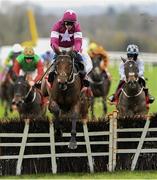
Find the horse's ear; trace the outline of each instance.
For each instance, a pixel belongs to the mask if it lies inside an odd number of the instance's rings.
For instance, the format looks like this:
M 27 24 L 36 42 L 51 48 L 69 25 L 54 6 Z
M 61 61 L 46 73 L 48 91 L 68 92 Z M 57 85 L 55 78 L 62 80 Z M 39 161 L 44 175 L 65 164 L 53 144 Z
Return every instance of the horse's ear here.
M 121 59 L 123 62 L 124 64 L 127 60 L 125 58 L 121 57 Z

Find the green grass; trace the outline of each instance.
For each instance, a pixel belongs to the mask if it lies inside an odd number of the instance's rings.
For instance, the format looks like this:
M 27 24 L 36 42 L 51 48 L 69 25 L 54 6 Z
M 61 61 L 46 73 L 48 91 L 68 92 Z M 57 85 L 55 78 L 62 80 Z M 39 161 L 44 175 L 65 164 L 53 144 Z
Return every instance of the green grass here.
M 150 105 L 150 111 L 148 112 L 152 113 L 157 112 L 157 83 L 156 85 L 157 79 L 156 73 L 157 71 L 157 66 L 152 66 L 148 64 L 146 64 L 145 67 L 145 77 L 148 78 L 147 85 L 147 86 L 149 89 L 149 91 L 156 99 L 154 103 Z M 118 66 L 116 65 L 112 66 L 110 66 L 109 71 L 111 73 L 112 77 L 112 82 L 110 91 L 108 96 L 109 96 L 114 93 L 119 81 L 119 79 Z M 98 98 L 96 101 L 95 108 L 95 112 L 97 117 L 101 117 L 102 115 L 103 110 L 101 100 L 101 98 Z M 108 104 L 108 113 L 110 113 L 114 110 L 116 109 L 114 105 L 110 106 L 112 105 Z M 2 107 L 0 104 L 0 117 L 3 117 L 4 111 L 3 105 Z M 12 115 L 11 113 L 9 117 L 16 117 L 18 116 L 17 113 L 13 113 Z
M 55 174 L 57 175 L 49 174 L 42 174 L 32 175 L 12 176 L 4 176 L 0 177 L 0 178 L 7 179 L 42 179 L 157 179 L 157 171 L 133 171 L 135 172 L 129 171 L 118 171 L 114 172 L 110 172 L 96 173 L 92 174 L 88 173 L 73 173 Z

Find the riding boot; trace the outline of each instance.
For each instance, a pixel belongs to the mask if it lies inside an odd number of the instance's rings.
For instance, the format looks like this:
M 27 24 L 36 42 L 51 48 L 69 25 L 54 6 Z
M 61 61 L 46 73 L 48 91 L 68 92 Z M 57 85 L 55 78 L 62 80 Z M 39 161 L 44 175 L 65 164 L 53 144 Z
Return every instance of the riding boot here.
M 84 72 L 84 68 L 85 70 L 84 66 L 82 56 L 78 53 L 75 59 L 75 64 L 78 72 L 80 72 L 80 74 L 83 74 Z M 84 75 L 85 75 L 86 74 L 84 74 Z
M 83 79 L 83 87 L 81 91 L 81 92 L 85 92 L 85 93 L 87 97 L 92 97 L 93 95 L 93 93 L 90 87 L 90 84 L 88 75 L 86 74 L 84 78 Z
M 108 99 L 111 101 L 109 102 L 113 102 L 117 99 L 115 98 L 118 97 L 120 93 L 120 91 L 119 91 L 121 87 L 122 87 L 125 82 L 124 80 L 120 80 L 118 85 L 114 94 L 112 94 Z
M 143 88 L 144 86 L 144 90 L 146 97 L 148 97 L 149 102 L 150 104 L 154 102 L 155 98 L 150 94 L 149 93 L 148 88 L 146 86 L 146 82 L 144 78 L 140 77 L 139 79 L 139 83 L 140 83 Z
M 144 78 L 143 77 L 139 77 L 139 83 L 141 86 L 142 87 L 146 87 L 146 82 Z
M 75 60 L 79 62 L 83 62 L 83 58 L 82 58 L 81 54 L 77 53 Z
M 148 88 L 144 88 L 144 90 L 146 97 L 148 97 L 149 102 L 150 104 L 154 102 L 155 98 L 151 95 L 149 93 Z

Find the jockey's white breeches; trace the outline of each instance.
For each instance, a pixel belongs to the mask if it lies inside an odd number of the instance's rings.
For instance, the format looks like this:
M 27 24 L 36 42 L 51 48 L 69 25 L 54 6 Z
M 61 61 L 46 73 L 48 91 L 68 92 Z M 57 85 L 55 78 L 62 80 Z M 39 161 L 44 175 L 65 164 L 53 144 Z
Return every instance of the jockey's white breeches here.
M 86 74 L 90 73 L 93 67 L 92 61 L 90 57 L 87 52 L 82 52 L 84 53 L 80 53 L 83 59 L 84 67 L 85 65 L 85 70 Z

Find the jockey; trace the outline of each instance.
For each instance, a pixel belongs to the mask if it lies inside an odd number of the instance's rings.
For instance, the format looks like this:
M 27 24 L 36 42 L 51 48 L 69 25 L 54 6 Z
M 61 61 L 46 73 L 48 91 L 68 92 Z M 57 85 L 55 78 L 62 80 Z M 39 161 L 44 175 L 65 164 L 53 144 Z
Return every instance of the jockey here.
M 5 81 L 6 76 L 12 68 L 15 61 L 16 57 L 22 53 L 23 49 L 21 45 L 19 44 L 14 44 L 12 47 L 12 48 L 7 57 L 4 63 L 5 67 L 4 68 L 3 78 L 2 81 Z
M 41 56 L 44 64 L 51 64 L 49 63 L 53 62 L 53 60 L 55 57 L 54 58 L 55 54 L 53 51 L 48 50 L 43 54 Z
M 17 56 L 21 54 L 23 50 L 22 46 L 19 44 L 14 44 L 11 51 L 5 61 L 5 66 L 8 68 L 12 67 Z
M 98 48 L 98 46 L 95 42 L 91 42 L 89 45 L 88 49 L 88 53 L 91 58 L 95 57 L 94 56 L 93 51 Z
M 72 50 L 71 56 L 74 58 L 77 63 L 81 63 L 80 62 L 84 64 L 84 68 L 85 72 L 83 76 L 83 78 L 84 86 L 89 87 L 88 75 L 92 69 L 93 65 L 92 66 L 92 62 L 88 54 L 84 52 L 83 54 L 82 51 L 82 34 L 81 30 L 80 25 L 77 21 L 77 17 L 76 13 L 72 10 L 66 10 L 61 20 L 56 23 L 52 28 L 51 35 L 51 46 L 57 55 L 58 54 L 63 50 L 64 50 L 68 51 L 69 49 Z M 49 75 L 48 81 L 51 82 L 53 82 L 55 72 L 53 69 L 52 71 Z
M 103 58 L 102 59 L 100 63 L 100 68 L 102 71 L 103 73 L 104 71 L 104 76 L 108 75 L 107 76 L 110 80 L 111 78 L 111 76 L 109 72 L 108 71 L 109 58 L 107 53 L 105 49 L 101 46 L 98 45 L 94 43 L 91 43 L 89 47 L 88 53 L 90 56 L 92 60 L 95 56 L 99 55 Z
M 148 92 L 148 88 L 146 88 L 146 83 L 144 77 L 144 64 L 143 60 L 139 59 L 138 57 L 139 53 L 139 49 L 137 45 L 131 44 L 127 46 L 127 58 L 129 59 L 133 59 L 137 63 L 139 70 L 139 82 L 144 88 L 144 90 L 147 97 L 148 95 L 149 101 L 149 103 L 153 103 L 155 99 L 155 98 L 151 96 Z M 117 88 L 115 94 L 114 94 L 110 97 L 109 98 L 110 102 L 114 102 L 118 96 L 119 96 L 121 87 L 124 85 L 125 81 L 124 67 L 124 63 L 123 62 L 120 64 L 119 71 L 121 78 Z
M 22 75 L 26 73 L 27 73 L 31 75 L 31 78 L 29 82 L 32 87 L 36 82 L 40 80 L 44 72 L 43 67 L 43 65 L 41 61 L 39 56 L 38 55 L 34 53 L 34 51 L 32 47 L 26 47 L 24 50 L 24 52 L 16 58 L 13 68 L 13 70 L 18 77 L 18 75 Z

